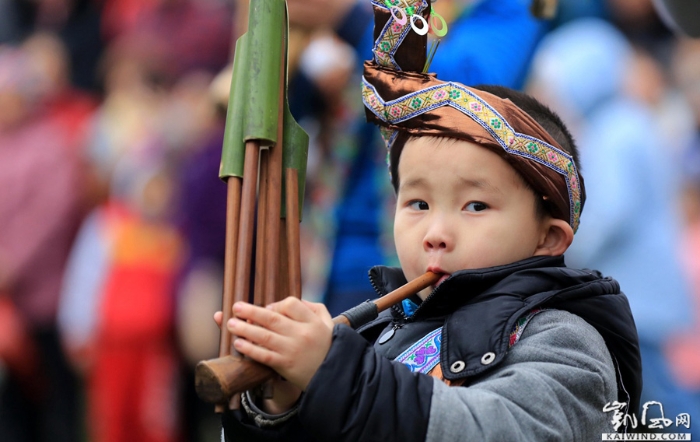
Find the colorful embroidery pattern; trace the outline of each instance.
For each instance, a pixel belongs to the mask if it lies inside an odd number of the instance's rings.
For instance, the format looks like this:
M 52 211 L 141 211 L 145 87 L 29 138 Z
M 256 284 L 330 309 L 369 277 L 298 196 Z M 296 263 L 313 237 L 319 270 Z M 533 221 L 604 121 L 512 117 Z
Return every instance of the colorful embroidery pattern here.
M 427 373 L 435 367 L 439 362 L 440 358 L 441 336 L 442 327 L 441 327 L 429 333 L 394 359 L 408 366 L 412 372 Z
M 571 156 L 559 149 L 539 139 L 523 134 L 515 132 L 504 118 L 485 101 L 458 83 L 447 82 L 416 91 L 394 100 L 388 101 L 383 100 L 374 87 L 363 76 L 362 83 L 362 93 L 364 105 L 368 108 L 382 121 L 395 125 L 443 106 L 451 106 L 471 118 L 491 134 L 494 139 L 509 153 L 525 157 L 537 162 L 557 172 L 565 177 L 568 189 L 570 213 L 570 222 L 574 231 L 578 228 L 581 209 L 581 190 L 575 165 Z
M 426 335 L 395 358 L 395 360 L 404 364 L 413 372 L 424 373 L 429 373 L 440 361 L 441 338 L 442 326 Z M 545 309 L 538 308 L 532 310 L 524 316 L 518 319 L 514 328 L 509 337 L 509 348 L 517 343 L 530 320 Z
M 534 309 L 524 316 L 518 319 L 515 326 L 514 330 L 511 332 L 509 340 L 509 348 L 516 344 L 520 338 L 526 326 L 533 317 L 537 314 L 543 311 L 542 309 Z
M 392 15 L 380 33 L 374 45 L 373 50 L 375 62 L 379 65 L 392 68 L 397 70 L 401 70 L 394 58 L 394 55 L 402 43 L 408 33 L 412 28 L 408 20 L 402 25 L 395 20 Z M 386 0 L 394 6 L 413 8 L 413 13 L 419 15 L 429 6 L 425 0 Z M 389 11 L 390 9 L 384 1 L 376 0 L 371 0 L 372 5 Z

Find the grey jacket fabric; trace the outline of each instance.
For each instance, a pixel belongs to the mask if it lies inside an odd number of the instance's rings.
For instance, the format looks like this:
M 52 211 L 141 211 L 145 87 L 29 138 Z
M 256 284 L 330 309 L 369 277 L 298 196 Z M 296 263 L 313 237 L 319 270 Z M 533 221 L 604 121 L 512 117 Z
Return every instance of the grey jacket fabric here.
M 531 318 L 517 344 L 511 348 L 502 364 L 495 370 L 469 384 L 468 388 L 448 386 L 436 379 L 434 384 L 426 442 L 442 442 L 471 440 L 492 441 L 582 441 L 600 440 L 602 433 L 614 432 L 608 415 L 603 412 L 604 404 L 617 400 L 617 386 L 614 366 L 603 339 L 593 327 L 575 315 L 560 310 L 546 310 Z

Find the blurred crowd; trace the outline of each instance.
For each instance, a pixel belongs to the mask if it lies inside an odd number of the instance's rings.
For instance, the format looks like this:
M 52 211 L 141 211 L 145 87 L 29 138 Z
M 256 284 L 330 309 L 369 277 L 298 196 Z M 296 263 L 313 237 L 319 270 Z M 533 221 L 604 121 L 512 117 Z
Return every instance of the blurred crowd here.
M 245 30 L 247 1 L 227 0 L 0 0 L 0 441 L 217 441 L 221 427 L 212 407 L 198 400 L 193 387 L 193 365 L 218 353 L 218 330 L 211 316 L 221 305 L 224 247 L 226 186 L 218 177 L 235 39 Z M 525 0 L 440 0 L 434 5 L 451 26 L 430 71 L 468 84 L 497 83 L 527 90 L 560 114 L 579 144 L 588 197 L 580 228 L 566 261 L 570 265 L 597 269 L 618 279 L 632 306 L 642 346 L 645 390 L 641 399 L 661 401 L 669 418 L 685 412 L 700 420 L 700 198 L 700 41 L 674 34 L 661 20 L 650 0 L 560 0 L 556 18 L 536 22 Z M 364 123 L 358 83 L 363 59 L 370 59 L 372 16 L 369 0 L 290 0 L 289 78 L 291 111 L 311 137 L 302 230 L 303 297 L 327 303 L 333 315 L 376 295 L 365 277 L 371 265 L 396 263 L 391 243 L 392 196 L 380 135 Z

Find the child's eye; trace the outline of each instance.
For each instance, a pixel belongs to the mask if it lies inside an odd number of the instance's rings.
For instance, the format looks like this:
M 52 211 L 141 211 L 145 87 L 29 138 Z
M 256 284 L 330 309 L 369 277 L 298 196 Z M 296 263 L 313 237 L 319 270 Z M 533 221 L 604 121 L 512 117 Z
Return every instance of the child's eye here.
M 465 210 L 473 212 L 479 212 L 487 209 L 488 205 L 482 202 L 471 202 L 465 206 Z
M 416 210 L 428 210 L 429 208 L 427 202 L 419 200 L 414 200 L 416 201 L 411 201 L 408 206 Z

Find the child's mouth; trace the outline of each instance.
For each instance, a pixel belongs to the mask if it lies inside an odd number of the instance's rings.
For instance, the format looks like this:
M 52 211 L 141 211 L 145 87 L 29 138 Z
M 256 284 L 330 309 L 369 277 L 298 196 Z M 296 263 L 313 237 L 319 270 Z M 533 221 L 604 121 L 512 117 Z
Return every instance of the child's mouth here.
M 434 283 L 431 287 L 434 289 L 441 285 L 445 280 L 451 276 L 452 275 L 441 268 L 436 266 L 428 266 L 427 271 L 441 275 L 437 282 Z
M 441 275 L 437 282 L 436 282 L 430 286 L 434 289 L 441 285 L 445 280 L 451 276 L 450 273 L 448 273 L 441 269 L 437 268 L 429 268 L 428 271 Z
M 436 282 L 435 287 L 437 287 L 443 283 L 446 279 L 450 277 L 450 276 L 451 275 L 446 273 L 442 275 L 440 279 Z

